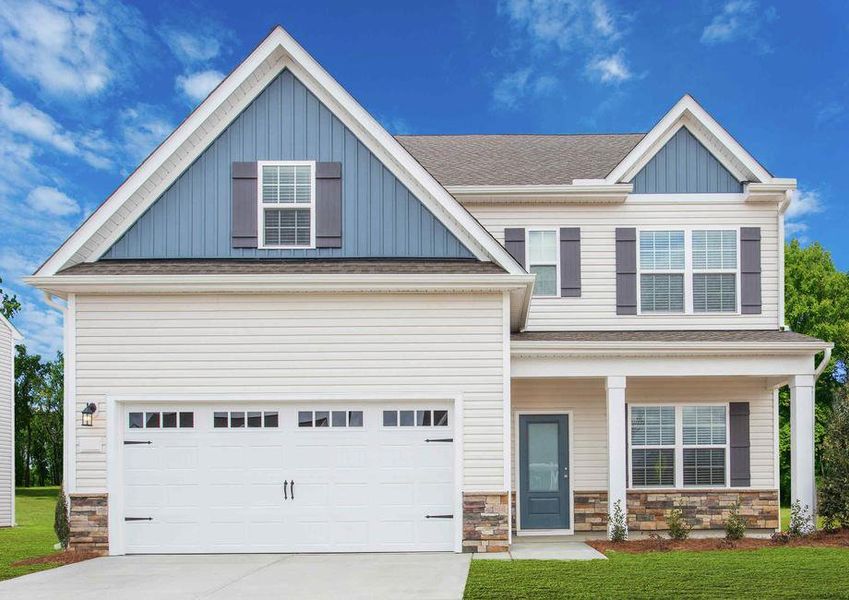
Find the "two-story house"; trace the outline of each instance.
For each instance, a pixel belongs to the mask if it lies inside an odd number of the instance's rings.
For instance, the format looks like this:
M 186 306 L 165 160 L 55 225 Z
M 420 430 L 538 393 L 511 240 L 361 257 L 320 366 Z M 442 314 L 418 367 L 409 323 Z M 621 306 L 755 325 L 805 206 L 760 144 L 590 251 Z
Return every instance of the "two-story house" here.
M 690 96 L 684 96 L 648 133 L 615 135 L 478 135 L 393 137 L 279 26 L 257 47 L 28 280 L 48 294 L 65 300 L 65 485 L 71 501 L 72 547 L 123 553 L 197 552 L 498 551 L 517 535 L 606 533 L 609 513 L 621 508 L 632 533 L 663 529 L 669 508 L 681 507 L 697 529 L 717 528 L 737 501 L 753 530 L 778 528 L 778 386 L 791 385 L 793 498 L 814 509 L 813 390 L 819 353 L 829 354 L 830 344 L 783 329 L 783 219 L 796 180 L 773 177 Z

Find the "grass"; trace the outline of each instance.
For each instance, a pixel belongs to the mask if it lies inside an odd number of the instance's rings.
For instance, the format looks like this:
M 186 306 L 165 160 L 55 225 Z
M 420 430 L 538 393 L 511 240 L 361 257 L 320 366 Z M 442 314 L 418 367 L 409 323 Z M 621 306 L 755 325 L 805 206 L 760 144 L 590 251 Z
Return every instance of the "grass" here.
M 630 599 L 679 598 L 697 599 L 718 598 L 800 598 L 849 598 L 849 550 L 830 548 L 801 548 L 795 547 L 745 551 L 675 552 L 634 554 L 611 552 L 607 561 L 598 560 L 586 562 L 546 561 L 472 561 L 464 598 L 471 599 L 626 598 Z
M 59 487 L 43 487 L 39 488 L 17 488 L 16 493 L 16 527 L 0 529 L 0 580 L 6 579 L 58 566 L 54 564 L 43 564 L 15 567 L 10 564 L 26 558 L 46 555 L 54 551 L 53 546 L 57 541 L 53 528 L 55 504 L 59 491 Z
M 780 513 L 781 531 L 787 531 L 789 527 L 790 517 L 790 507 L 780 507 Z M 824 521 L 822 517 L 818 517 L 818 529 L 822 528 L 824 524 Z

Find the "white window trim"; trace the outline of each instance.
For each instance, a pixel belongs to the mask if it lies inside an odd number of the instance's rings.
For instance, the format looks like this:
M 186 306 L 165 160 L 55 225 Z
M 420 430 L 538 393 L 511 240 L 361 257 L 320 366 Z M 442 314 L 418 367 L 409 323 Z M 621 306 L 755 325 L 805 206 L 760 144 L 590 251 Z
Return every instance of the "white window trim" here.
M 691 225 L 683 226 L 649 227 L 636 228 L 637 306 L 637 316 L 673 316 L 684 315 L 707 316 L 732 316 L 741 314 L 741 257 L 740 226 L 714 225 Z M 677 270 L 642 270 L 641 265 L 639 248 L 641 232 L 684 231 L 684 245 L 685 267 L 683 271 Z M 692 232 L 695 230 L 703 231 L 718 230 L 736 231 L 736 269 L 693 269 Z M 654 311 L 643 311 L 641 297 L 641 274 L 663 274 L 665 273 L 684 274 L 684 310 L 680 312 Z M 694 312 L 693 283 L 693 274 L 733 273 L 736 275 L 735 280 L 735 311 L 699 312 Z
M 258 249 L 316 249 L 316 244 L 316 161 L 258 161 L 257 166 L 257 233 Z M 293 204 L 289 205 L 278 203 L 264 203 L 262 192 L 263 166 L 309 166 L 311 175 L 310 180 L 311 188 L 309 205 L 303 204 Z M 265 239 L 264 212 L 266 208 L 289 209 L 299 209 L 310 208 L 310 245 L 274 245 L 266 244 Z
M 452 426 L 452 416 L 451 411 L 446 408 L 430 408 L 425 406 L 423 407 L 414 407 L 386 408 L 380 411 L 379 418 L 379 429 L 386 431 L 407 431 L 416 429 L 437 432 L 443 432 L 449 430 Z M 431 411 L 431 421 L 433 424 L 433 411 L 448 411 L 448 425 L 418 425 L 417 411 Z M 414 414 L 414 422 L 412 426 L 400 426 L 400 411 L 412 411 Z M 384 425 L 383 418 L 383 412 L 396 412 L 397 424 L 393 426 Z
M 551 295 L 545 294 L 538 294 L 535 286 L 533 294 L 533 298 L 544 298 L 548 299 L 555 298 L 561 298 L 560 292 L 561 288 L 561 277 L 559 227 L 543 226 L 535 227 L 525 227 L 525 262 L 529 273 L 532 266 L 537 266 L 530 263 L 530 236 L 531 232 L 553 232 L 555 236 L 555 259 L 554 263 L 556 275 L 555 282 L 555 293 Z M 536 263 L 541 266 L 550 266 L 550 263 Z
M 627 437 L 627 458 L 628 462 L 627 479 L 628 489 L 636 491 L 669 490 L 730 489 L 730 402 L 697 402 L 679 403 L 647 402 L 628 404 L 626 417 Z M 633 407 L 660 407 L 673 405 L 675 409 L 675 444 L 663 446 L 658 445 L 648 446 L 633 446 L 633 437 L 631 427 L 631 411 Z M 687 407 L 720 407 L 725 407 L 725 437 L 726 443 L 722 445 L 683 445 L 683 410 Z M 675 480 L 673 486 L 634 486 L 632 480 L 633 448 L 640 449 L 648 449 L 657 448 L 674 449 L 674 462 Z M 721 485 L 684 485 L 683 448 L 725 448 L 725 483 Z

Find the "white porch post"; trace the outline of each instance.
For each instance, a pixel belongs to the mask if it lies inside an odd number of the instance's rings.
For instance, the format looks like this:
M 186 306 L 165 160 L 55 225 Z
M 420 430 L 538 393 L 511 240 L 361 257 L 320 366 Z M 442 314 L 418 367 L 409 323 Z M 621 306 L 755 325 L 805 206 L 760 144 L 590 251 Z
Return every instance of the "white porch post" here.
M 612 517 L 615 506 L 618 501 L 625 518 L 625 523 L 627 528 L 626 484 L 627 480 L 626 457 L 626 421 L 625 398 L 626 378 L 621 376 L 607 376 L 606 382 L 608 458 L 608 516 Z M 610 524 L 607 531 L 610 533 Z
M 791 502 L 797 502 L 807 508 L 815 524 L 816 502 L 814 445 L 814 391 L 815 379 L 813 375 L 796 375 L 791 380 L 791 418 L 790 422 L 791 454 Z

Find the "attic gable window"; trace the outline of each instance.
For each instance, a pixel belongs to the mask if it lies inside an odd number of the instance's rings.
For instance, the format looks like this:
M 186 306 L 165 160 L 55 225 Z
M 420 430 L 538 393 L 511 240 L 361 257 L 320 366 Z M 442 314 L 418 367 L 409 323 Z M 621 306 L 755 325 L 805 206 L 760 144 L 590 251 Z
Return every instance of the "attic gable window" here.
M 259 248 L 315 248 L 315 163 L 304 161 L 288 161 L 286 162 L 260 162 L 258 183 L 259 187 L 258 219 L 259 243 Z

